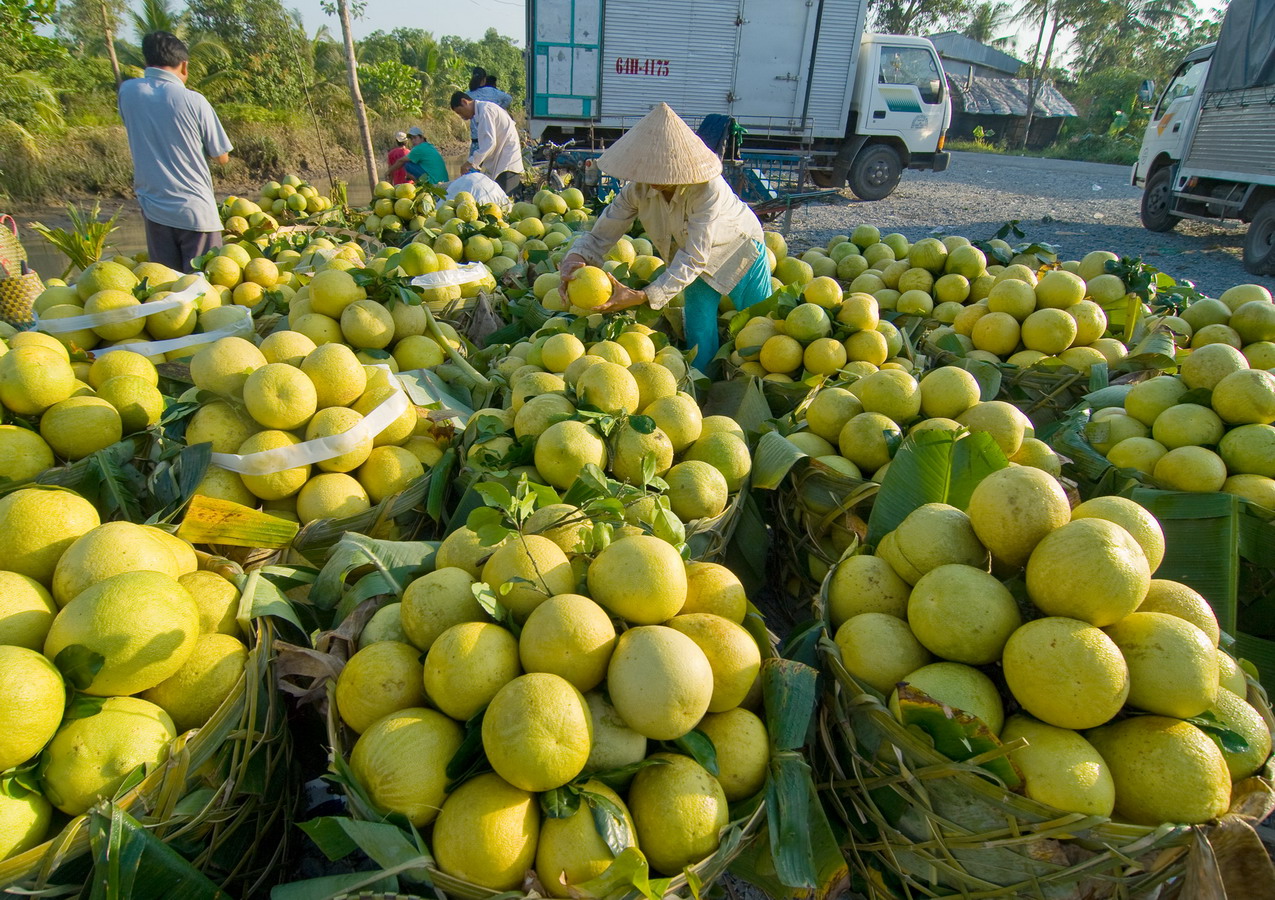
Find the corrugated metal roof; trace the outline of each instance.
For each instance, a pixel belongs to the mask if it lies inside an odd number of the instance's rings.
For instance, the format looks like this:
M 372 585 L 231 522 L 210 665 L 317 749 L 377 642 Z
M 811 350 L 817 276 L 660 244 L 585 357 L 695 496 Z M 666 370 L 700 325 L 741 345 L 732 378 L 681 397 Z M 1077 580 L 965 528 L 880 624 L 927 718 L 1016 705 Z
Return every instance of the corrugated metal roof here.
M 929 38 L 943 58 L 975 64 L 1002 71 L 1009 75 L 1016 75 L 1025 63 L 1010 55 L 992 47 L 973 40 L 957 32 L 948 32 L 930 35 Z
M 1026 116 L 1029 91 L 1028 79 L 976 77 L 971 78 L 957 77 L 948 79 L 953 93 L 953 111 L 980 115 L 999 115 Z M 1072 117 L 1077 115 L 1075 108 L 1051 83 L 1044 83 L 1037 92 L 1034 117 Z

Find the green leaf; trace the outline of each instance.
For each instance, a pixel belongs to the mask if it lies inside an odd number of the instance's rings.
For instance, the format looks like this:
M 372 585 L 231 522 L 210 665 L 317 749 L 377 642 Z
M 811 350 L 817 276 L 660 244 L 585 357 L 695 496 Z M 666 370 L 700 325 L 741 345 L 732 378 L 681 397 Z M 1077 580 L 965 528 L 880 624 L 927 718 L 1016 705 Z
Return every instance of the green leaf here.
M 1247 752 L 1250 748 L 1250 744 L 1243 736 L 1222 724 L 1209 710 L 1199 715 L 1186 720 L 1207 734 L 1219 747 L 1222 751 L 1232 754 L 1241 754 Z
M 81 694 L 76 694 L 67 706 L 63 716 L 64 721 L 88 718 L 100 712 L 108 698 Z
M 668 765 L 668 760 L 649 756 L 639 761 L 625 766 L 599 772 L 591 773 L 589 777 L 602 783 L 618 792 L 624 791 L 634 776 L 644 768 L 654 765 Z
M 432 864 L 432 859 L 415 844 L 402 829 L 390 823 L 362 821 L 346 817 L 323 817 L 297 824 L 330 860 L 343 859 L 358 848 L 384 870 L 413 863 L 417 868 Z
M 445 773 L 449 781 L 446 789 L 449 793 L 455 790 L 459 785 L 481 773 L 492 770 L 484 749 L 482 739 L 482 723 L 486 707 L 466 722 L 462 743 L 448 763 Z
M 649 900 L 661 900 L 663 893 L 658 881 L 653 885 L 649 876 L 649 866 L 645 857 L 637 847 L 628 847 L 622 851 L 601 875 L 576 887 L 581 897 L 608 897 L 630 887 L 636 890 Z
M 93 857 L 92 900 L 165 900 L 172 897 L 194 900 L 221 900 L 227 896 L 208 878 L 196 869 L 175 850 L 118 807 L 110 804 L 108 815 L 97 808 L 89 814 L 89 836 Z
M 503 511 L 509 512 L 512 508 L 513 500 L 512 495 L 506 487 L 498 482 L 488 481 L 476 485 L 475 489 L 487 505 Z
M 543 792 L 538 795 L 541 811 L 545 817 L 555 819 L 566 819 L 578 812 L 582 795 L 568 784 L 549 791 Z
M 352 572 L 366 566 L 373 566 L 385 576 L 392 592 L 399 595 L 411 580 L 433 569 L 438 542 L 399 542 L 379 540 L 361 534 L 349 532 L 329 550 L 327 559 L 314 583 L 310 596 L 311 603 L 321 609 L 330 609 L 340 601 L 343 585 Z
M 754 455 L 751 476 L 751 483 L 753 487 L 765 490 L 774 490 L 778 488 L 795 465 L 808 456 L 788 439 L 776 431 L 769 431 L 761 435 Z
M 86 690 L 105 664 L 105 656 L 79 644 L 73 644 L 65 647 L 57 653 L 53 661 L 57 668 L 72 687 L 80 691 Z
M 676 747 L 684 753 L 692 758 L 711 774 L 715 776 L 720 774 L 717 757 L 717 751 L 711 739 L 705 734 L 698 730 L 693 730 L 672 742 Z
M 636 431 L 641 434 L 647 435 L 653 433 L 657 426 L 656 422 L 652 417 L 644 415 L 635 415 L 628 418 L 629 425 Z
M 595 829 L 613 854 L 617 856 L 630 847 L 636 846 L 636 839 L 623 810 L 603 794 L 581 788 L 577 791 L 579 796 L 589 806 Z
M 868 543 L 875 546 L 884 535 L 898 527 L 904 518 L 919 506 L 933 502 L 946 503 L 964 510 L 975 487 L 987 475 L 1008 465 L 1003 453 L 990 435 L 985 432 L 957 433 L 948 431 L 928 430 L 907 437 L 894 457 L 874 502 L 869 521 Z
M 906 727 L 916 726 L 932 738 L 936 750 L 952 760 L 963 761 L 991 752 L 1003 745 L 980 718 L 967 712 L 949 707 L 909 684 L 903 683 L 897 689 L 901 721 Z M 998 755 L 986 760 L 980 765 L 995 775 L 1011 790 L 1017 790 L 1023 783 L 1022 774 L 1007 755 Z
M 962 358 L 958 360 L 953 364 L 969 372 L 974 376 L 980 387 L 980 400 L 984 402 L 994 400 L 999 396 L 1002 383 L 1002 372 L 1000 367 L 986 360 Z

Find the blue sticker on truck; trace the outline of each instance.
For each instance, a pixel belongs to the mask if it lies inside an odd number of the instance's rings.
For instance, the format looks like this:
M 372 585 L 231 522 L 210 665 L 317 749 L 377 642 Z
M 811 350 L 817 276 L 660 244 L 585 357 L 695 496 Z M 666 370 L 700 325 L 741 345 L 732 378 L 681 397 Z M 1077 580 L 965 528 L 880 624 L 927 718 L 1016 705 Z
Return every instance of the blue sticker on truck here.
M 921 109 L 914 86 L 900 87 L 879 86 L 880 91 L 886 102 L 888 108 L 891 112 L 920 113 Z

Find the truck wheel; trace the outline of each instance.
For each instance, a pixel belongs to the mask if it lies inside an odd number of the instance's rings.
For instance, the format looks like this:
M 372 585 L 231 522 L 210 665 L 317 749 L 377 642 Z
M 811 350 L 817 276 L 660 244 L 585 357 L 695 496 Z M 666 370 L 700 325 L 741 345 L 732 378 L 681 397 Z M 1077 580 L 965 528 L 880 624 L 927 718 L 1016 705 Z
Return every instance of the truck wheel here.
M 1158 170 L 1147 180 L 1141 200 L 1140 217 L 1143 227 L 1152 232 L 1167 232 L 1173 230 L 1181 220 L 1170 212 L 1172 200 L 1172 169 L 1166 167 Z
M 1249 226 L 1243 249 L 1243 266 L 1249 272 L 1256 275 L 1268 275 L 1275 274 L 1275 200 L 1269 200 L 1257 212 Z
M 901 162 L 896 151 L 887 145 L 874 145 L 866 148 L 858 154 L 848 174 L 848 184 L 852 192 L 861 199 L 867 201 L 877 201 L 890 195 L 899 183 L 901 172 Z

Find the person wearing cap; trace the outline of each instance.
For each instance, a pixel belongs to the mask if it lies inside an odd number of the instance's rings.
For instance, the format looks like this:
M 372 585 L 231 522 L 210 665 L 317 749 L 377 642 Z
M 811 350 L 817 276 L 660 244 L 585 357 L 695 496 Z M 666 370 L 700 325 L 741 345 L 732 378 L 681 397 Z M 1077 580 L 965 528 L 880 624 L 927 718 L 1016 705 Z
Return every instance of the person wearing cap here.
M 411 180 L 425 180 L 436 184 L 448 181 L 448 175 L 445 162 L 435 146 L 427 140 L 422 130 L 417 126 L 413 126 L 405 133 L 412 147 L 405 155 L 390 166 L 388 173 L 392 178 L 400 169 L 405 172 Z
M 394 163 L 408 155 L 408 139 L 406 131 L 397 131 L 394 136 L 395 146 L 388 151 L 387 158 L 387 163 L 389 167 L 389 179 L 392 184 L 410 183 L 412 179 L 402 167 L 395 168 Z
M 461 119 L 472 122 L 476 127 L 477 143 L 461 173 L 480 171 L 492 178 L 506 193 L 510 193 L 520 182 L 524 168 L 521 145 L 516 126 L 509 114 L 495 103 L 474 99 L 464 92 L 458 91 L 451 96 L 450 107 Z
M 668 105 L 662 102 L 600 156 L 597 163 L 602 172 L 626 182 L 610 205 L 600 214 L 592 230 L 578 238 L 560 264 L 563 286 L 584 264 L 601 265 L 605 255 L 639 218 L 648 237 L 667 264 L 663 273 L 641 291 L 628 288 L 611 276 L 612 297 L 598 312 L 613 312 L 644 304 L 660 310 L 682 292 L 684 303 L 686 346 L 696 348 L 694 367 L 705 372 L 718 349 L 718 308 L 723 295 L 729 294 L 736 309 L 743 309 L 771 296 L 770 274 L 760 221 L 723 179 L 721 161 Z

